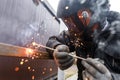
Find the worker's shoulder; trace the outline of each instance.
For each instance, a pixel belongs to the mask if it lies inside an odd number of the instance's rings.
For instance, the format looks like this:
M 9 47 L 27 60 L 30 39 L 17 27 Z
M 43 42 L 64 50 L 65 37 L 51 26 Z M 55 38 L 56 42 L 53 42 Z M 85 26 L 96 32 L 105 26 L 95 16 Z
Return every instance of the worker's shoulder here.
M 111 23 L 114 21 L 119 20 L 120 22 L 120 13 L 115 11 L 109 11 L 107 15 L 107 20 Z

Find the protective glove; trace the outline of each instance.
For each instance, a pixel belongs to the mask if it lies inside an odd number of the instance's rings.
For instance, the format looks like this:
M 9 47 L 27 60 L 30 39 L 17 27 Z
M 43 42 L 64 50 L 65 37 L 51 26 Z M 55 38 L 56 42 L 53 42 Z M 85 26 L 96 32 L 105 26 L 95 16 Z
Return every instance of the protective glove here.
M 68 55 L 69 53 L 69 47 L 65 45 L 58 45 L 54 51 L 53 55 L 56 63 L 57 63 L 58 67 L 62 70 L 64 70 L 70 67 L 70 65 L 71 67 L 74 62 L 74 58 L 72 56 Z
M 88 58 L 88 59 L 82 61 L 82 65 L 86 68 L 85 69 L 82 74 L 83 76 L 83 80 L 112 80 L 112 78 L 111 74 L 108 69 L 103 65 L 105 64 L 103 64 L 99 61 L 95 59 Z

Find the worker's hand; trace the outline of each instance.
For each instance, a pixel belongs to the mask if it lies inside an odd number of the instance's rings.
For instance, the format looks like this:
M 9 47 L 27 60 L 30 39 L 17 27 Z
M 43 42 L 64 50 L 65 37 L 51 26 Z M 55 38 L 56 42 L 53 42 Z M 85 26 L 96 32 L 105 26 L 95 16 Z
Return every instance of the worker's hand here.
M 82 74 L 83 76 L 83 80 L 112 80 L 111 74 L 108 69 L 103 65 L 105 64 L 103 64 L 99 61 L 95 59 L 88 58 L 87 60 L 82 61 L 82 63 L 85 68 L 85 69 Z
M 70 65 L 71 67 L 74 62 L 74 58 L 68 55 L 69 54 L 69 50 L 68 46 L 64 45 L 58 45 L 54 51 L 53 55 L 55 60 L 57 64 L 61 70 L 64 70 L 70 67 Z

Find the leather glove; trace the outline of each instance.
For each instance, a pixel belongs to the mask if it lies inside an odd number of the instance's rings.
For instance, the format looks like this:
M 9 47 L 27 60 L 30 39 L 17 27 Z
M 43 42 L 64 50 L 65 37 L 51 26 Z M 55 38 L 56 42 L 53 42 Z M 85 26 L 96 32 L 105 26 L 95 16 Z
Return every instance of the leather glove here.
M 74 58 L 72 56 L 68 55 L 69 53 L 69 47 L 65 45 L 58 45 L 54 51 L 53 55 L 56 62 L 58 66 L 61 70 L 64 70 L 70 67 L 70 65 L 71 67 L 74 62 Z
M 87 60 L 83 60 L 82 63 L 82 64 L 85 68 L 85 69 L 82 74 L 83 76 L 83 80 L 112 80 L 112 78 L 111 74 L 107 68 L 99 61 L 95 59 L 88 58 Z

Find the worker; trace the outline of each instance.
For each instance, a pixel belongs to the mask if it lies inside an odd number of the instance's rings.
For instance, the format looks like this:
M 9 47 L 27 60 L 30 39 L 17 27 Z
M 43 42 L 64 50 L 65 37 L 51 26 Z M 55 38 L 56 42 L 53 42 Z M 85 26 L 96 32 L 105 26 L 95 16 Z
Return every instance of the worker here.
M 57 11 L 57 17 L 62 19 L 66 26 L 67 26 L 68 30 L 61 32 L 60 35 L 54 35 L 50 37 L 46 45 L 47 46 L 55 49 L 54 51 L 50 50 L 47 50 L 52 58 L 55 60 L 58 66 L 61 70 L 65 70 L 72 66 L 75 60 L 76 59 L 68 54 L 71 54 L 73 52 L 77 55 L 75 56 L 86 58 L 85 60 L 78 59 L 77 61 L 78 75 L 78 80 L 87 80 L 85 79 L 92 80 L 120 80 L 120 75 L 119 77 L 120 69 L 120 27 L 119 29 L 120 23 L 120 15 L 118 12 L 110 11 L 110 7 L 109 0 L 60 0 L 59 3 Z

